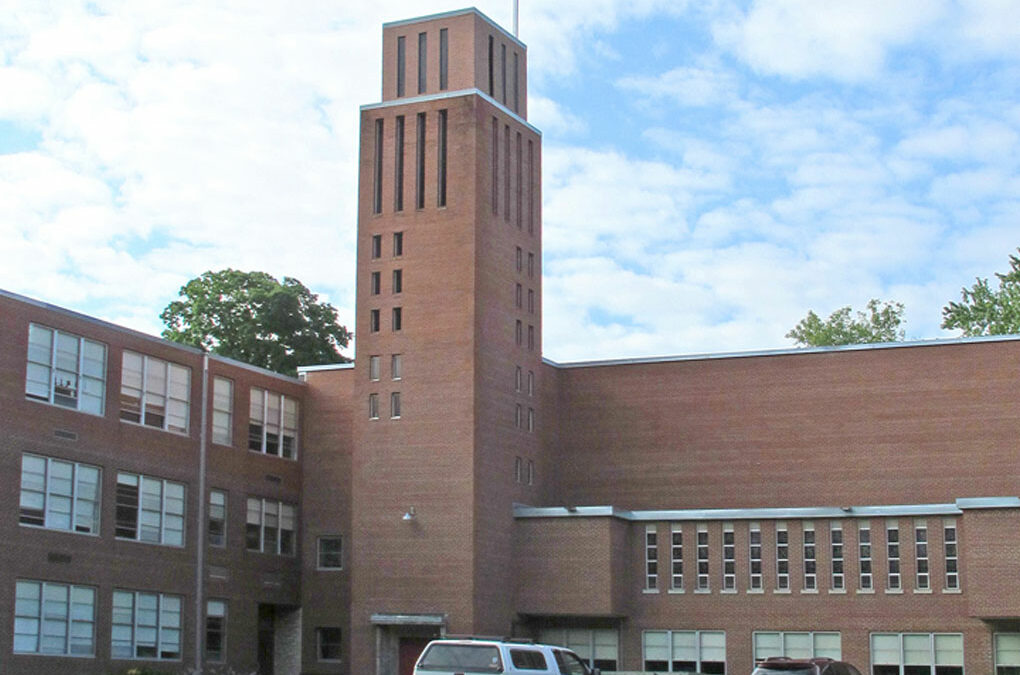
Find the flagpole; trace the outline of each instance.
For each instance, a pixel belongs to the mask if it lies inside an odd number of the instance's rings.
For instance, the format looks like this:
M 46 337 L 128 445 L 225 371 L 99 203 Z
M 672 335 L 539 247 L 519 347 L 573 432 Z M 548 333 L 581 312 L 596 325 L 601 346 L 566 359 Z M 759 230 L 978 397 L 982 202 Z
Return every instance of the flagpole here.
M 513 0 L 513 33 L 515 38 L 519 38 L 519 0 Z

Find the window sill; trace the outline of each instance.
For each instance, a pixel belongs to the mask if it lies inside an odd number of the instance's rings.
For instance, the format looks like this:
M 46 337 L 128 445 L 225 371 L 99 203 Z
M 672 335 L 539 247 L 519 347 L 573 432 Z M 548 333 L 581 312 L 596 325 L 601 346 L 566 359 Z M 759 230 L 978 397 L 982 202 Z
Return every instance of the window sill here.
M 25 400 L 44 405 L 54 408 L 66 410 L 72 412 L 84 414 L 99 418 L 105 417 L 105 412 L 97 413 L 74 407 L 66 406 L 50 401 L 35 397 L 30 396 L 26 394 Z
M 658 594 L 660 590 L 656 589 L 650 589 L 646 588 L 642 590 L 643 594 Z
M 901 595 L 903 594 L 903 590 L 902 588 L 894 589 L 890 589 L 886 588 L 884 592 L 887 594 L 894 595 Z
M 855 593 L 860 594 L 872 595 L 875 593 L 874 589 L 857 589 Z
M 962 594 L 962 589 L 958 588 L 953 588 L 955 589 L 944 589 L 943 588 L 942 593 L 947 594 Z
M 190 431 L 182 431 L 149 425 L 139 422 L 119 418 L 119 421 L 130 426 L 158 431 L 163 433 L 167 433 L 186 438 L 190 438 Z
M 72 529 L 67 529 L 55 528 L 24 523 L 19 522 L 18 525 L 28 529 L 77 535 L 80 536 L 99 538 L 102 535 L 98 532 L 79 532 Z
M 915 594 L 928 595 L 932 594 L 932 589 L 929 588 L 925 589 L 916 588 L 911 591 Z
M 791 590 L 787 588 L 788 589 L 777 589 L 773 590 L 773 593 L 776 594 L 787 595 L 791 593 Z
M 685 594 L 685 590 L 682 588 L 672 588 L 668 590 L 669 595 L 670 594 L 678 595 L 682 594 Z
M 803 595 L 816 595 L 819 593 L 818 589 L 801 589 L 800 592 Z
M 830 594 L 841 595 L 845 595 L 847 592 L 845 588 L 840 588 L 842 589 L 829 589 L 828 592 Z
M 182 550 L 187 547 L 183 544 L 166 544 L 158 542 L 152 542 L 115 536 L 115 541 L 124 542 L 156 547 L 167 548 Z

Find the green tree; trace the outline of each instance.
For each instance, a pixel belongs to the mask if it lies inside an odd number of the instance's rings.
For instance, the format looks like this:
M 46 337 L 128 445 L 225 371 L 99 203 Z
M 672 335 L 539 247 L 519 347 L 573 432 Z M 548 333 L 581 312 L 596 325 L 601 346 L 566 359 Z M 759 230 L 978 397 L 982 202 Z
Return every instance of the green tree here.
M 265 272 L 226 269 L 217 272 L 209 271 L 190 281 L 180 289 L 180 299 L 170 303 L 160 315 L 166 327 L 161 335 L 169 340 L 205 349 L 214 353 L 285 374 L 294 375 L 299 365 L 313 365 L 349 361 L 338 352 L 349 343 L 352 334 L 338 322 L 336 309 L 329 304 L 322 302 L 297 279 L 284 277 L 282 283 Z
M 875 298 L 867 303 L 868 314 L 858 311 L 855 317 L 851 316 L 851 306 L 842 307 L 823 320 L 811 310 L 785 337 L 793 339 L 801 346 L 828 346 L 902 341 L 906 335 L 902 327 L 904 306 L 897 302 L 881 302 Z
M 1010 269 L 1007 273 L 994 273 L 998 280 L 998 290 L 992 290 L 987 279 L 977 278 L 975 284 L 969 289 L 965 288 L 961 289 L 961 302 L 950 301 L 942 310 L 943 317 L 942 328 L 949 329 L 956 328 L 962 330 L 964 336 L 996 335 L 1020 333 L 1020 255 L 1009 255 Z

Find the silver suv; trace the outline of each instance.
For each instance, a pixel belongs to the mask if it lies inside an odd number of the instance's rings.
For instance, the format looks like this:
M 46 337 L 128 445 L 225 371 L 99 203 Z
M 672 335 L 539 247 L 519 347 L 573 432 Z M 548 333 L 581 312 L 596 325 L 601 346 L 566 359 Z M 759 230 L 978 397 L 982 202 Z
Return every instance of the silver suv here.
M 557 646 L 538 644 L 528 641 L 509 639 L 477 638 L 451 638 L 434 640 L 427 645 L 414 667 L 414 675 L 451 675 L 519 673 L 530 675 L 601 675 L 598 669 L 591 670 L 573 651 Z

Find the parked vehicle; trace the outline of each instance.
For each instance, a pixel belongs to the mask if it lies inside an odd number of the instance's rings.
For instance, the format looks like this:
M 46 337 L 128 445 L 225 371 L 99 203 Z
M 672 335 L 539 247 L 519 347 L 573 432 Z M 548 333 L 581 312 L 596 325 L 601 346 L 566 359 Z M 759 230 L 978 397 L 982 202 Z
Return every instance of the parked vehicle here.
M 861 675 L 859 670 L 851 664 L 827 658 L 793 659 L 786 657 L 769 657 L 757 665 L 752 675 Z
M 505 674 L 523 673 L 529 675 L 600 675 L 599 669 L 592 670 L 571 650 L 558 646 L 538 644 L 523 639 L 471 638 L 446 638 L 434 640 L 427 645 L 415 665 L 414 675 L 463 675 L 483 673 L 490 674 Z

